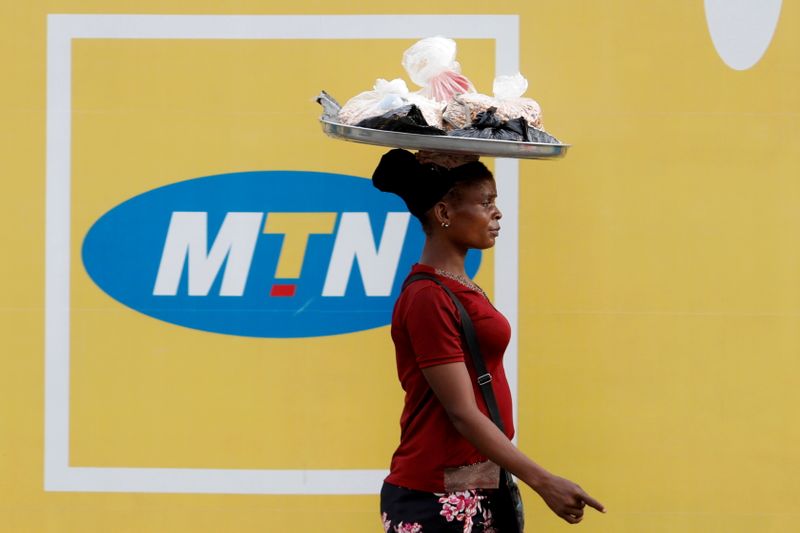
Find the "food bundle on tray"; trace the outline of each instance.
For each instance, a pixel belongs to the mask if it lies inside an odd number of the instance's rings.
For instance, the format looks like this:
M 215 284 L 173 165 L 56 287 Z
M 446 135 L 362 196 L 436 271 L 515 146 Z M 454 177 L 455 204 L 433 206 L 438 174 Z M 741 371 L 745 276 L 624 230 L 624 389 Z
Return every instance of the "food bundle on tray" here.
M 499 76 L 494 80 L 493 97 L 478 93 L 471 82 L 463 75 L 456 59 L 456 42 L 443 36 L 420 40 L 403 54 L 402 64 L 412 81 L 422 89 L 412 93 L 403 79 L 377 79 L 373 89 L 353 96 L 342 107 L 329 95 L 323 91 L 316 99 L 324 108 L 323 127 L 338 125 L 351 128 L 326 128 L 326 132 L 350 140 L 395 146 L 439 149 L 509 157 L 563 156 L 563 150 L 531 150 L 531 145 L 549 145 L 566 148 L 562 143 L 543 129 L 541 107 L 534 99 L 523 97 L 528 85 L 527 80 L 519 73 L 512 76 Z M 364 135 L 362 129 L 411 134 L 419 145 L 415 146 L 411 136 Z M 511 141 L 515 148 L 511 151 L 507 143 L 475 143 L 476 140 Z M 444 136 L 448 139 L 426 139 L 420 136 Z M 360 135 L 353 134 L 356 129 L 362 131 Z

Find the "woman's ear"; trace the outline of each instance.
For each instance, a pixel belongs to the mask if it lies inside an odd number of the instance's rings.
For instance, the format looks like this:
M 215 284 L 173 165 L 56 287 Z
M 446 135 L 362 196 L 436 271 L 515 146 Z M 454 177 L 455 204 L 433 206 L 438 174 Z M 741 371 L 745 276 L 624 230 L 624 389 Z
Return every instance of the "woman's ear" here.
M 441 226 L 446 227 L 446 225 L 449 225 L 450 221 L 447 204 L 444 202 L 440 201 L 433 207 L 434 221 L 437 226 Z

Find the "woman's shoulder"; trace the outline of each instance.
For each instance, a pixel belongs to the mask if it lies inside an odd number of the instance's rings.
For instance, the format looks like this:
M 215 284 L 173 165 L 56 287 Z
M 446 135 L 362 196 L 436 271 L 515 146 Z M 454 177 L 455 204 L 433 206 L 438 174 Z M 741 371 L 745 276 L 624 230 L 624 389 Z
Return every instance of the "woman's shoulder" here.
M 407 305 L 423 305 L 426 303 L 431 303 L 443 301 L 451 301 L 445 290 L 434 281 L 430 279 L 420 279 L 408 284 L 401 294 L 398 301 L 402 301 Z
M 443 307 L 455 310 L 455 306 L 447 293 L 435 280 L 442 281 L 431 266 L 417 264 L 413 266 L 411 271 L 404 282 L 404 288 L 397 301 L 397 307 L 407 310 L 411 309 L 418 310 L 423 310 L 438 307 Z M 419 274 L 425 274 L 429 277 L 423 277 L 416 279 L 412 279 Z
M 480 297 L 475 299 L 488 302 L 486 295 L 477 285 L 469 286 L 464 283 L 459 281 L 453 276 L 443 275 L 436 269 L 427 265 L 415 264 L 403 284 L 409 289 L 417 285 L 417 290 L 421 287 L 435 287 L 449 300 L 447 293 L 441 286 L 446 287 L 451 292 L 455 294 L 465 305 L 475 297 Z M 412 284 L 408 281 L 417 276 Z M 421 273 L 425 277 L 419 276 Z M 438 295 L 434 290 L 434 294 Z

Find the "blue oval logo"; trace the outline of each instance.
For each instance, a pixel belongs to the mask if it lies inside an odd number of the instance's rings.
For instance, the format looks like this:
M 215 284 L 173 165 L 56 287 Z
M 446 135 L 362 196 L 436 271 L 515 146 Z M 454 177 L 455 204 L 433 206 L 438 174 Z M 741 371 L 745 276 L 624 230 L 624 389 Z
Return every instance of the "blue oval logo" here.
M 369 180 L 353 176 L 301 171 L 257 171 L 202 177 L 157 188 L 130 199 L 107 212 L 91 227 L 83 242 L 82 259 L 89 276 L 103 291 L 124 305 L 159 320 L 204 331 L 241 336 L 280 338 L 309 337 L 347 333 L 389 325 L 393 306 L 409 268 L 419 259 L 425 234 L 398 197 L 375 190 Z M 467 273 L 474 275 L 482 261 L 480 252 L 472 250 L 467 257 Z

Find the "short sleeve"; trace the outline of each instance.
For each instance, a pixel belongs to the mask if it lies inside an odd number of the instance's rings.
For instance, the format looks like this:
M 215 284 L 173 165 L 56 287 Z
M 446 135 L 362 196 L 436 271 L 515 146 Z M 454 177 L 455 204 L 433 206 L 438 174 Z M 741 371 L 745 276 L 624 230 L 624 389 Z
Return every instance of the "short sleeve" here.
M 450 298 L 441 287 L 433 285 L 421 286 L 410 298 L 405 319 L 405 324 L 410 342 L 420 368 L 424 368 L 449 363 L 465 361 L 461 338 L 460 323 L 455 306 Z

